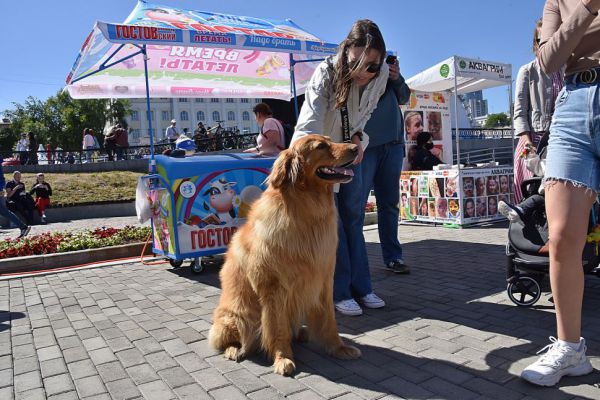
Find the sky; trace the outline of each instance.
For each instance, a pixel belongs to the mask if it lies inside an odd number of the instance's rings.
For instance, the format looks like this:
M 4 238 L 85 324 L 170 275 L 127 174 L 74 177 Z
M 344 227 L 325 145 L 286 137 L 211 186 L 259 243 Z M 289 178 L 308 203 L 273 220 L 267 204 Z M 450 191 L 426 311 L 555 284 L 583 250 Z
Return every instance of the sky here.
M 402 75 L 407 78 L 453 55 L 513 64 L 513 80 L 519 67 L 534 58 L 531 49 L 533 28 L 543 9 L 544 0 L 415 0 L 302 0 L 298 1 L 278 0 L 224 0 L 212 2 L 195 0 L 157 0 L 152 3 L 197 10 L 278 19 L 288 18 L 324 41 L 338 43 L 345 37 L 354 21 L 363 18 L 369 18 L 379 25 L 389 50 L 397 51 Z M 23 103 L 29 95 L 44 100 L 63 88 L 65 79 L 75 60 L 79 49 L 96 21 L 122 22 L 135 6 L 136 0 L 21 0 L 17 1 L 3 1 L 3 21 L 0 25 L 1 51 L 0 72 L 0 112 L 13 108 L 13 102 Z M 505 112 L 508 108 L 508 92 L 506 87 L 484 90 L 484 97 L 489 100 L 489 113 Z

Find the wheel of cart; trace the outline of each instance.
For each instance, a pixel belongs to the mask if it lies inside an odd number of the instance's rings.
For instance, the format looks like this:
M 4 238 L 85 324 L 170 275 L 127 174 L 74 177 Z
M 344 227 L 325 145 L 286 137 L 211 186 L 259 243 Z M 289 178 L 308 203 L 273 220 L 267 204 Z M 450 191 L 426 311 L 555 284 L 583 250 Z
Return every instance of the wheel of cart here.
M 180 268 L 182 265 L 183 264 L 183 260 L 168 259 L 171 266 L 175 269 Z
M 197 258 L 193 258 L 190 264 L 191 271 L 196 274 L 199 274 L 203 272 L 205 268 L 205 266 L 202 260 L 202 257 L 195 257 Z
M 508 296 L 512 302 L 519 306 L 526 307 L 530 307 L 536 303 L 540 298 L 542 293 L 540 281 L 538 276 L 531 274 L 521 274 L 513 277 L 509 282 L 507 286 L 507 292 Z

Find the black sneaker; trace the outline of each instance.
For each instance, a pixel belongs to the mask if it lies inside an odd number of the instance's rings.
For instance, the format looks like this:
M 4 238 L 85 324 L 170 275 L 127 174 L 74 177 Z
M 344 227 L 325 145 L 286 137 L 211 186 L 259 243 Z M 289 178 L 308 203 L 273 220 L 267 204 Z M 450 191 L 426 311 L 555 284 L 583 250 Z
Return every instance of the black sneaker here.
M 30 231 L 31 227 L 29 226 L 26 227 L 21 229 L 20 230 L 20 236 L 19 234 L 18 238 L 22 238 L 26 236 Z
M 395 260 L 397 261 L 393 261 L 386 264 L 386 268 L 391 271 L 400 274 L 409 274 L 410 272 L 410 268 L 402 261 L 404 260 Z

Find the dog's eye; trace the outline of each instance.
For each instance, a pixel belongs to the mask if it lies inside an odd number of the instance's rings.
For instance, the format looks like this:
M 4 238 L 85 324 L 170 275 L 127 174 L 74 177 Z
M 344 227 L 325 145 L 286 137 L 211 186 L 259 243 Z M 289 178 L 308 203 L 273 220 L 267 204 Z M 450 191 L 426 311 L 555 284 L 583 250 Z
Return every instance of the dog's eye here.
M 327 143 L 323 142 L 319 142 L 317 146 L 316 145 L 316 149 L 327 149 L 329 147 Z

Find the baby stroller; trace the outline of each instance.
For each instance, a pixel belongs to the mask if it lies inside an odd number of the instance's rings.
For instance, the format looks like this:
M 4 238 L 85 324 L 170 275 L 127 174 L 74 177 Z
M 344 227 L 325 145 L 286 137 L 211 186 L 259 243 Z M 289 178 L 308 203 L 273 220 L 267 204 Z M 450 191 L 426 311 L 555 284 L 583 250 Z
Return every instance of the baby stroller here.
M 542 283 L 545 276 L 549 274 L 548 231 L 545 209 L 542 207 L 534 212 L 530 217 L 523 221 L 525 225 L 511 222 L 509 226 L 508 241 L 506 248 L 507 264 L 506 268 L 507 276 L 507 294 L 511 301 L 519 306 L 529 307 L 535 304 L 540 298 L 542 294 Z M 587 241 L 582 256 L 584 273 L 600 276 L 600 258 L 598 252 L 597 242 Z M 542 177 L 535 177 L 524 181 L 521 185 L 523 197 L 527 198 L 537 193 L 542 183 Z M 597 201 L 591 210 L 588 233 L 592 233 L 593 229 L 598 223 L 598 217 L 600 209 Z M 542 139 L 537 153 L 542 161 L 545 154 L 545 147 L 547 140 Z

